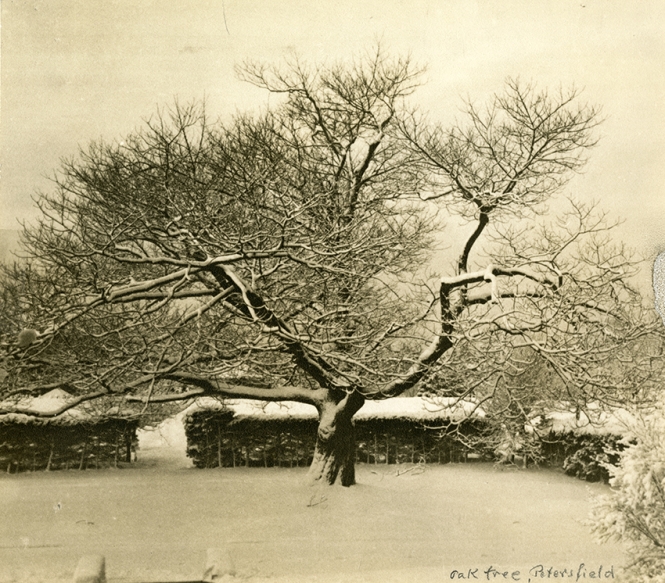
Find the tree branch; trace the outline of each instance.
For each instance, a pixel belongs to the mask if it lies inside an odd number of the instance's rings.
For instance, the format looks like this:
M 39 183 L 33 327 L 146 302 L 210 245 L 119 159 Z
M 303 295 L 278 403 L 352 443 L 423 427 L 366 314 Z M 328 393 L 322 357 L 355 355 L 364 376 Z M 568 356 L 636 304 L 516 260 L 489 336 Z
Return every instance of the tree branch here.
M 480 235 L 489 222 L 489 214 L 482 210 L 480 213 L 478 224 L 476 228 L 467 241 L 458 262 L 458 274 L 466 273 L 468 268 L 468 259 L 473 246 Z
M 277 401 L 288 400 L 306 403 L 317 406 L 322 402 L 328 392 L 323 389 L 314 390 L 295 386 L 260 387 L 235 384 L 222 380 L 206 377 L 195 373 L 173 372 L 162 376 L 168 380 L 174 380 L 184 384 L 198 386 L 197 395 L 222 395 L 228 397 L 256 399 L 267 401 Z

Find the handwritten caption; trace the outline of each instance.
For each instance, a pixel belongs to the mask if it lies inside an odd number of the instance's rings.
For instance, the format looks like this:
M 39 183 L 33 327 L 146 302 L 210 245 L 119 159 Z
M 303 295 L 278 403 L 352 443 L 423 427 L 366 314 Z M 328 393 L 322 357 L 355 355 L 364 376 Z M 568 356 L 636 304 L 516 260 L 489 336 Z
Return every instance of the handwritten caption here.
M 539 564 L 525 570 L 504 569 L 490 565 L 486 568 L 470 568 L 462 570 L 453 569 L 449 573 L 449 579 L 454 580 L 467 580 L 490 581 L 497 583 L 504 581 L 510 581 L 537 582 L 544 579 L 566 579 L 574 581 L 605 580 L 615 578 L 613 565 L 608 567 L 601 565 L 591 567 L 582 563 L 573 567 L 557 567 Z

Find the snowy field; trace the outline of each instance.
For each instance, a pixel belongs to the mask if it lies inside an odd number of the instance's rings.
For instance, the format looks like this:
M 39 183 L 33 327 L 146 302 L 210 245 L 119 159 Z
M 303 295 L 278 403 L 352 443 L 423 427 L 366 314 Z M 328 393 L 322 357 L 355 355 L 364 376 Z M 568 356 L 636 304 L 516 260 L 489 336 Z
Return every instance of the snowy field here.
M 79 556 L 86 554 L 105 554 L 109 582 L 194 580 L 202 576 L 207 547 L 226 547 L 235 563 L 238 580 L 280 582 L 440 582 L 475 568 L 481 581 L 488 567 L 520 572 L 519 581 L 529 580 L 529 569 L 542 565 L 559 569 L 595 568 L 621 564 L 623 558 L 617 545 L 595 545 L 582 522 L 588 513 L 590 494 L 606 491 L 606 486 L 586 484 L 553 471 L 498 469 L 490 464 L 427 466 L 424 471 L 410 466 L 358 466 L 358 485 L 349 489 L 339 488 L 320 490 L 303 485 L 305 468 L 233 469 L 195 470 L 184 456 L 184 436 L 176 422 L 159 433 L 142 434 L 138 464 L 123 469 L 4 475 L 0 478 L 0 581 L 70 581 Z

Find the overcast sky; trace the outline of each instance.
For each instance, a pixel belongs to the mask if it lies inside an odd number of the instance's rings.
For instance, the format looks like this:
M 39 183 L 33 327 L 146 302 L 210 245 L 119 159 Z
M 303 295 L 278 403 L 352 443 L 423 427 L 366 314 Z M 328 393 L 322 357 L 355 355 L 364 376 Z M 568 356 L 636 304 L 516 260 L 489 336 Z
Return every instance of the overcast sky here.
M 544 87 L 577 86 L 584 89 L 585 100 L 601 105 L 606 119 L 601 129 L 601 138 L 583 175 L 574 178 L 567 189 L 585 198 L 596 198 L 616 215 L 627 219 L 620 234 L 627 242 L 650 258 L 665 249 L 665 5 L 662 0 L 618 1 L 442 0 L 279 0 L 2 0 L 1 159 L 0 229 L 17 229 L 17 221 L 34 215 L 31 196 L 37 189 L 49 189 L 48 177 L 62 158 L 75 154 L 79 146 L 99 138 L 120 139 L 161 105 L 206 97 L 210 113 L 222 116 L 259 106 L 266 102 L 266 94 L 235 79 L 233 65 L 247 59 L 275 62 L 294 50 L 313 62 L 349 57 L 371 47 L 378 38 L 392 53 L 411 53 L 415 60 L 428 66 L 426 82 L 413 99 L 444 122 L 458 114 L 462 96 L 481 102 L 494 91 L 500 90 L 506 77 L 515 75 Z

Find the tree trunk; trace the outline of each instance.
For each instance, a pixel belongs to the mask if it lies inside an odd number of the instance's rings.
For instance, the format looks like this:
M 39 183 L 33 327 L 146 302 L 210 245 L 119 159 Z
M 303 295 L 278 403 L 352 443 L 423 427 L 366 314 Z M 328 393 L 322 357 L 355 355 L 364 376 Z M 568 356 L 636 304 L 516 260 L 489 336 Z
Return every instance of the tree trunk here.
M 132 442 L 131 435 L 128 431 L 125 435 L 125 462 L 127 463 L 131 463 L 131 448 Z
M 55 442 L 51 441 L 50 446 L 49 456 L 47 461 L 46 470 L 46 471 L 50 471 L 52 463 L 54 451 L 54 443 Z
M 358 393 L 344 393 L 330 391 L 329 397 L 319 406 L 319 422 L 316 445 L 313 460 L 308 473 L 309 481 L 313 484 L 350 486 L 355 484 L 355 432 L 353 416 L 363 405 L 365 399 Z

